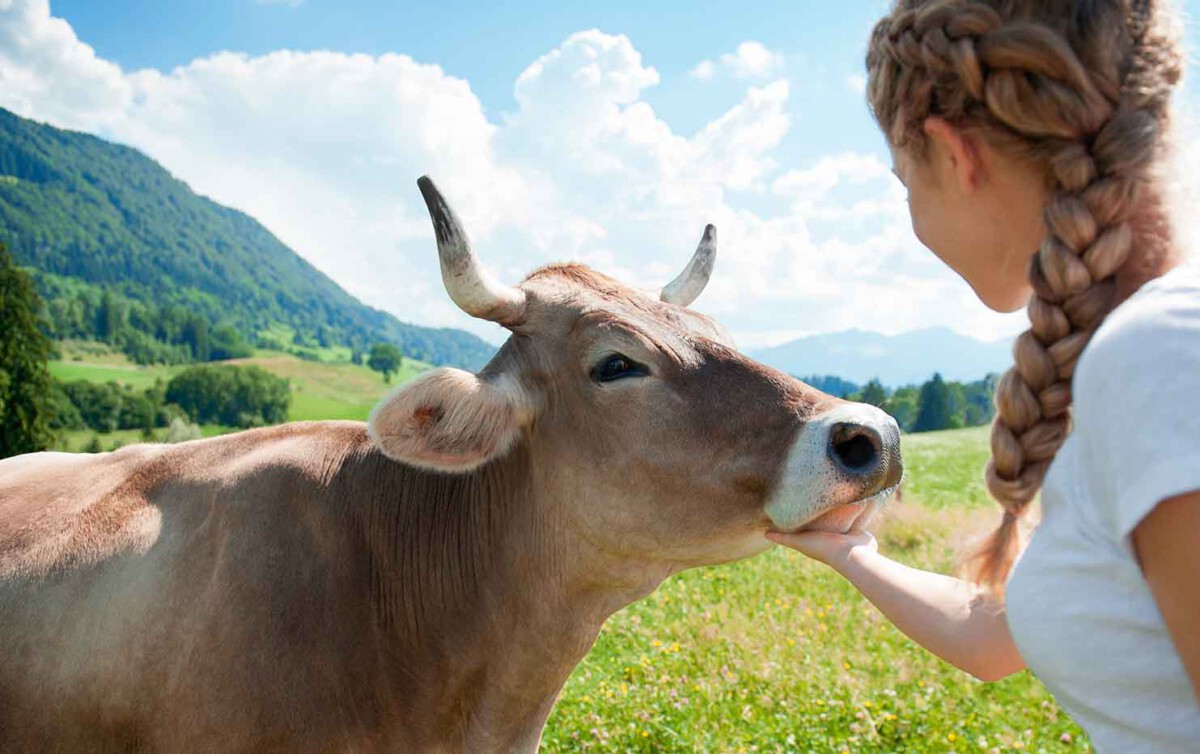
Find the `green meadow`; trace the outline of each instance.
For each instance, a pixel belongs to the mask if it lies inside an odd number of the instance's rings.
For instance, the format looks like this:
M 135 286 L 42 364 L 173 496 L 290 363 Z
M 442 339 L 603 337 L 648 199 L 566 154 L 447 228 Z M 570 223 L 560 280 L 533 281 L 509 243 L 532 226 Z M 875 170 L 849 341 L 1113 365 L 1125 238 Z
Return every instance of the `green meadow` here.
M 891 626 L 857 592 L 831 570 L 781 547 L 745 562 L 685 572 L 667 581 L 650 597 L 621 611 L 609 621 L 591 653 L 572 675 L 548 723 L 542 749 L 547 752 L 812 753 L 1091 752 L 1080 730 L 1056 705 L 1038 681 L 1025 672 L 998 683 L 984 685 L 920 649 Z M 903 446 L 909 471 L 902 503 L 893 504 L 875 528 L 882 552 L 911 565 L 951 572 L 963 544 L 995 522 L 998 515 L 987 502 L 981 479 L 987 452 L 987 428 L 907 435 Z
M 921 650 L 892 627 L 835 572 L 780 547 L 746 562 L 685 572 L 667 581 L 652 596 L 619 612 L 607 624 L 592 651 L 571 676 L 549 720 L 543 740 L 544 752 L 743 753 L 839 754 L 844 753 L 1091 752 L 1085 737 L 1032 676 L 1025 672 L 996 684 L 982 684 Z M 989 430 L 983 428 L 905 435 L 903 444 L 907 473 L 902 502 L 893 503 L 874 527 L 883 552 L 910 565 L 950 572 L 963 545 L 994 523 L 998 515 L 981 484 Z M 390 389 L 376 372 L 350 364 L 303 360 L 280 352 L 264 351 L 235 363 L 253 363 L 291 381 L 291 420 L 331 418 L 364 419 L 378 398 Z M 179 368 L 135 366 L 111 354 L 73 354 L 50 366 L 58 379 L 115 380 L 140 387 L 168 378 Z M 141 441 L 137 430 L 100 436 L 105 446 Z M 407 360 L 393 386 L 429 368 L 424 363 Z M 92 435 L 81 431 L 66 439 L 68 449 L 82 450 Z M 203 426 L 206 436 L 229 430 Z

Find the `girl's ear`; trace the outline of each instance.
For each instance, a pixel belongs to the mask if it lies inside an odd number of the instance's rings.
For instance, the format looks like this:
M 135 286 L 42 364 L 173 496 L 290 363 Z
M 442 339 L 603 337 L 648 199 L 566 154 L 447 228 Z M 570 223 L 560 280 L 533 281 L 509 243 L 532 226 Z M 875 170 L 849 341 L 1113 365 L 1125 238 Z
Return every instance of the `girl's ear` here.
M 506 452 L 521 434 L 519 398 L 513 391 L 481 379 L 477 375 L 457 369 L 439 368 L 428 372 L 401 386 L 383 399 L 372 412 L 368 422 L 368 432 L 375 445 L 389 458 L 418 467 L 442 472 L 459 473 L 470 471 Z
M 923 122 L 923 130 L 932 143 L 935 153 L 940 152 L 949 162 L 949 168 L 953 173 L 952 179 L 964 193 L 973 193 L 985 176 L 983 158 L 976 139 L 962 129 L 939 117 L 930 116 Z

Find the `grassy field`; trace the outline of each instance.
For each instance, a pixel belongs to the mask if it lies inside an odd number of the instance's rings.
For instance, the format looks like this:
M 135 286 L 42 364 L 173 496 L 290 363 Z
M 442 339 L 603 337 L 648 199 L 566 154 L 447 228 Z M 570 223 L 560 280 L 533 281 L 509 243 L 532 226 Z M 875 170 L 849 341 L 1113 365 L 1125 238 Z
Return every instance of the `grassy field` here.
M 228 363 L 237 364 L 255 364 L 276 375 L 288 378 L 292 386 L 289 420 L 340 419 L 365 420 L 378 399 L 393 387 L 428 369 L 429 365 L 422 362 L 406 359 L 398 375 L 393 376 L 391 385 L 385 384 L 380 374 L 362 366 L 305 361 L 286 354 L 265 352 L 252 358 L 235 360 Z
M 685 572 L 669 580 L 651 597 L 620 612 L 607 625 L 593 650 L 572 676 L 546 727 L 544 752 L 794 752 L 798 754 L 854 752 L 1090 752 L 1087 740 L 1028 672 L 995 684 L 982 684 L 923 651 L 900 634 L 834 572 L 781 547 L 759 557 L 733 565 Z M 875 529 L 884 553 L 915 566 L 950 571 L 961 543 L 994 523 L 998 515 L 985 500 L 980 471 L 988 450 L 986 428 L 906 436 L 903 445 L 910 472 L 903 503 L 894 505 Z
M 157 379 L 168 380 L 183 367 L 157 366 L 147 367 L 120 362 L 115 359 L 106 362 L 82 361 L 50 361 L 50 371 L 53 377 L 64 382 L 79 380 L 98 382 L 114 381 L 139 389 L 144 389 L 153 385 Z

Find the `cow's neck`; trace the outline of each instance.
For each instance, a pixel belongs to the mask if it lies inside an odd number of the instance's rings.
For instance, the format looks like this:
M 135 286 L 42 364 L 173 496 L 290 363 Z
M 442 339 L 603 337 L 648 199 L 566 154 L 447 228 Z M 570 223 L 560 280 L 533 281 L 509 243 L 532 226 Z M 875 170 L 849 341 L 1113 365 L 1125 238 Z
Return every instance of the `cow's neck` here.
M 386 491 L 375 500 L 364 530 L 374 560 L 372 589 L 383 633 L 391 638 L 389 663 L 399 682 L 441 689 L 431 703 L 437 708 L 418 712 L 426 719 L 441 717 L 441 724 L 464 732 L 463 749 L 475 751 L 531 751 L 561 686 L 595 640 L 605 620 L 617 610 L 653 590 L 671 570 L 665 563 L 638 562 L 606 553 L 570 532 L 560 516 L 566 505 L 540 494 L 527 448 L 521 445 L 502 459 L 465 476 L 431 474 L 388 463 Z M 412 656 L 421 658 L 418 668 L 404 667 Z M 412 678 L 416 675 L 435 674 L 436 678 Z

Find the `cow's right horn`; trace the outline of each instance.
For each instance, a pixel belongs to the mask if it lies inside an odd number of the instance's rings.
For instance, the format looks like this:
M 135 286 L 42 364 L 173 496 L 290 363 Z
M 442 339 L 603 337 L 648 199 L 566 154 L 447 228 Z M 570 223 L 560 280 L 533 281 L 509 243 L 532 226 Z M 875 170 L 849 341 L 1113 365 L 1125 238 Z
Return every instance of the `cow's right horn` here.
M 524 291 L 497 282 L 479 263 L 471 248 L 469 239 L 459 220 L 429 176 L 422 176 L 417 183 L 427 206 L 435 231 L 443 283 L 452 300 L 464 311 L 472 316 L 510 326 L 523 322 L 526 299 Z
M 683 272 L 661 290 L 660 299 L 665 302 L 687 307 L 699 296 L 706 286 L 713 270 L 716 252 L 716 227 L 709 223 L 706 227 L 696 251 Z

